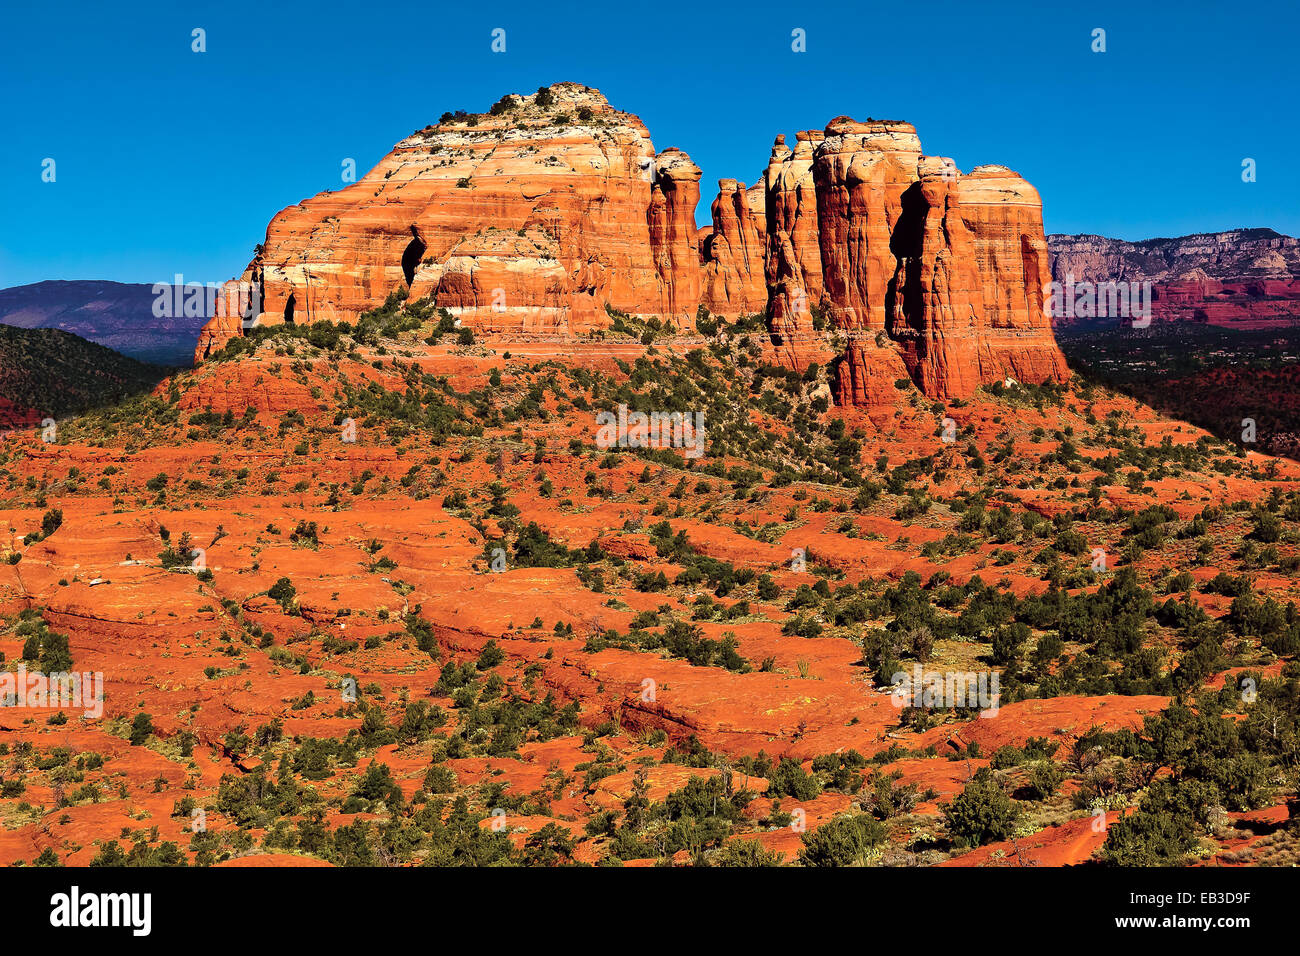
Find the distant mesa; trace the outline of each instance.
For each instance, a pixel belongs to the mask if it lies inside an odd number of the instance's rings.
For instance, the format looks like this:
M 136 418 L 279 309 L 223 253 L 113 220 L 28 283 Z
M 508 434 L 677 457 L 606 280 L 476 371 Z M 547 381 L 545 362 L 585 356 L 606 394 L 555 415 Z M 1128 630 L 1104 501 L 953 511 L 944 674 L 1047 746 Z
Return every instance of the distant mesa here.
M 778 137 L 767 165 L 752 184 L 723 178 L 712 204 L 712 226 L 696 229 L 700 170 L 681 149 L 656 151 L 640 118 L 612 107 L 598 90 L 562 82 L 528 95 L 506 95 L 486 114 L 454 112 L 403 140 L 360 181 L 291 206 L 272 218 L 263 245 L 238 281 L 260 285 L 263 310 L 256 325 L 353 320 L 405 285 L 411 299 L 429 298 L 477 333 L 579 336 L 611 325 L 606 309 L 660 318 L 693 333 L 699 306 L 725 317 L 766 313 L 777 360 L 796 369 L 813 362 L 835 362 L 837 401 L 868 406 L 889 400 L 897 379 L 909 378 L 931 398 L 959 397 L 1008 376 L 1025 383 L 1064 378 L 1068 373 L 1043 308 L 1050 266 L 1038 194 L 1006 166 L 981 166 L 962 174 L 950 160 L 924 155 L 916 129 L 904 122 L 836 117 L 823 130 Z M 195 355 L 200 362 L 243 331 L 236 309 L 206 325 Z
M 1053 279 L 1057 282 L 1151 282 L 1151 319 L 1155 322 L 1190 322 L 1245 330 L 1300 325 L 1300 240 L 1265 228 L 1252 228 L 1132 242 L 1093 235 L 1052 235 L 1048 237 Z M 1077 321 L 1057 320 L 1058 326 L 1081 324 Z M 1094 322 L 1105 322 L 1110 316 L 1099 316 Z

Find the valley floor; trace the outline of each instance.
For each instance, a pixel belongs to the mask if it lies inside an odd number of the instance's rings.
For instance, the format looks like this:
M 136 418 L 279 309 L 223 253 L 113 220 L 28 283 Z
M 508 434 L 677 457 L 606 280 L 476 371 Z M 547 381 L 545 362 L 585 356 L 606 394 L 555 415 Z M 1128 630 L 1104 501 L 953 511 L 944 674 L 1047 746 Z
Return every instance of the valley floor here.
M 103 716 L 11 698 L 0 709 L 0 862 L 313 864 L 524 863 L 868 864 L 1295 863 L 1299 838 L 1284 801 L 1295 793 L 1300 465 L 1238 449 L 1098 386 L 992 388 L 945 408 L 902 383 L 892 406 L 827 409 L 824 368 L 797 375 L 775 367 L 762 337 L 736 328 L 714 342 L 572 345 L 517 342 L 424 345 L 417 335 L 312 345 L 300 330 L 271 334 L 240 358 L 218 359 L 114 409 L 61 422 L 57 442 L 11 434 L 0 449 L 0 515 L 8 532 L 0 579 L 5 668 L 103 674 Z M 674 451 L 596 448 L 595 412 L 616 406 L 705 411 L 711 450 L 695 462 Z M 996 705 L 900 707 L 891 674 L 998 674 Z

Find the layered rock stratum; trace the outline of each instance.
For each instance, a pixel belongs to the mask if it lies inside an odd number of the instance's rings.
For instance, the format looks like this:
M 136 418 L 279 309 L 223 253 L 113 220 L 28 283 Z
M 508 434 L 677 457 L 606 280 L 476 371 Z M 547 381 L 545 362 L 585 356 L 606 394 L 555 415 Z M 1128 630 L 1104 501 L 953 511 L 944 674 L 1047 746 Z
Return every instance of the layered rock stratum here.
M 1063 285 L 1069 282 L 1105 283 L 1110 282 L 1151 283 L 1151 318 L 1157 321 L 1188 321 L 1239 328 L 1264 328 L 1275 325 L 1291 325 L 1300 320 L 1300 240 L 1264 227 L 1131 242 L 1094 235 L 1054 235 L 1048 236 L 1053 280 Z M 1056 322 L 1069 325 L 1072 319 L 1062 316 Z
M 428 299 L 477 333 L 571 338 L 605 330 L 618 312 L 693 332 L 699 308 L 730 318 L 757 313 L 767 315 L 776 356 L 791 368 L 836 361 L 836 397 L 841 404 L 879 405 L 896 380 L 909 377 L 931 398 L 960 397 L 1006 376 L 1030 383 L 1063 378 L 1068 374 L 1043 308 L 1049 265 L 1038 194 L 1006 166 L 981 166 L 963 175 L 950 160 L 924 155 L 915 128 L 902 122 L 837 118 L 822 132 L 799 132 L 792 150 L 780 136 L 758 184 L 721 179 L 710 228 L 695 229 L 701 171 L 684 151 L 656 151 L 640 118 L 613 108 L 598 90 L 562 82 L 527 96 L 507 95 L 487 114 L 445 114 L 441 122 L 404 139 L 360 181 L 277 213 L 241 281 L 260 290 L 262 311 L 247 325 L 354 320 L 403 287 L 412 299 Z M 245 330 L 237 309 L 225 309 L 206 326 L 195 355 L 200 362 Z

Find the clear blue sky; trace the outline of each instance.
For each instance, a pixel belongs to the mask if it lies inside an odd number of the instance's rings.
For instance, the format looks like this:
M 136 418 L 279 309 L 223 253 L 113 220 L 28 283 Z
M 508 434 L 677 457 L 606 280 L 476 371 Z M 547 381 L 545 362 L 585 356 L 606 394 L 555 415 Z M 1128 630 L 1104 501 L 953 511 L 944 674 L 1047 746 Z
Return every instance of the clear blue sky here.
M 642 116 L 657 146 L 685 148 L 704 170 L 703 222 L 719 177 L 755 182 L 777 133 L 820 127 L 837 114 L 909 120 L 917 126 L 926 152 L 952 156 L 961 168 L 994 161 L 1021 171 L 1043 194 L 1048 232 L 1090 232 L 1135 239 L 1249 225 L 1300 234 L 1300 130 L 1296 109 L 1300 4 L 1289 2 L 1126 2 L 724 3 L 586 5 L 394 3 L 27 3 L 6 5 L 0 25 L 0 287 L 53 278 L 218 281 L 240 273 L 274 212 L 322 190 L 339 188 L 341 160 L 352 156 L 363 173 L 402 137 L 453 109 L 484 110 L 503 94 L 568 79 L 599 87 L 616 106 Z M 206 29 L 207 53 L 191 53 L 191 29 Z M 490 31 L 507 30 L 505 54 L 490 52 Z M 806 30 L 807 53 L 791 52 L 791 30 Z M 1092 53 L 1092 29 L 1106 29 L 1107 53 Z M 1241 182 L 1244 157 L 1257 160 L 1257 182 Z M 56 160 L 56 183 L 41 182 L 42 160 Z

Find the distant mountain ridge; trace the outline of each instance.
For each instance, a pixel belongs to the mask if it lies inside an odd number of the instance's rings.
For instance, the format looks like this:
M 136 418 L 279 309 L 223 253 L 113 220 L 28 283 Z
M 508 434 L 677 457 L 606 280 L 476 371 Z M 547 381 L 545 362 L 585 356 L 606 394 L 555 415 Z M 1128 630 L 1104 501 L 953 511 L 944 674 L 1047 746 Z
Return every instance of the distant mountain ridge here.
M 1246 228 L 1172 238 L 1158 238 L 1133 242 L 1094 235 L 1047 235 L 1050 266 L 1054 282 L 1152 282 L 1152 318 L 1156 321 L 1188 321 L 1245 329 L 1300 325 L 1300 240 L 1266 228 Z M 1056 326 L 1070 324 L 1069 320 L 1055 319 Z
M 0 324 L 27 329 L 56 329 L 71 333 L 143 362 L 171 366 L 190 366 L 200 329 L 206 320 L 203 316 L 158 317 L 154 315 L 154 284 L 125 283 L 103 280 L 52 280 L 0 290 Z
M 1078 280 L 1091 281 L 1166 281 L 1180 278 L 1189 272 L 1200 270 L 1210 277 L 1221 281 L 1290 278 L 1300 275 L 1300 240 L 1265 227 L 1196 234 L 1174 238 L 1158 238 L 1132 242 L 1088 234 L 1078 235 L 1052 234 L 1047 236 L 1054 278 L 1061 278 L 1067 270 Z

